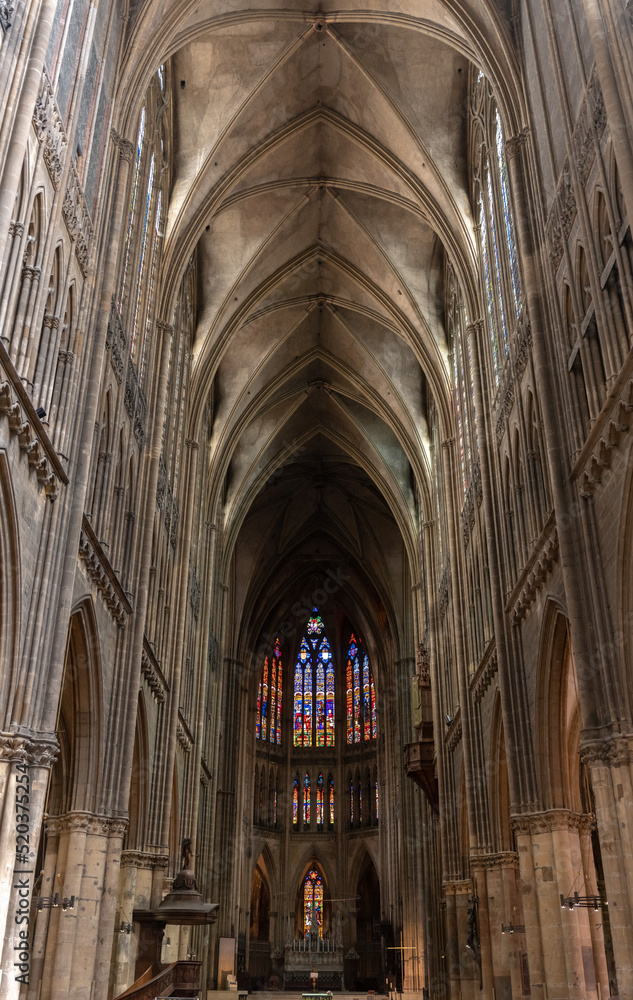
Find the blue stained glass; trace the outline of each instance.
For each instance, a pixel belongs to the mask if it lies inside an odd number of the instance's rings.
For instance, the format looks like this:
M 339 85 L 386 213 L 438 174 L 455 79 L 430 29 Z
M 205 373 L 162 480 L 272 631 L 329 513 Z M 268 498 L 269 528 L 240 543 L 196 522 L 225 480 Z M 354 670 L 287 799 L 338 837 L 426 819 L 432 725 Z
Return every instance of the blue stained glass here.
M 499 355 L 498 340 L 494 315 L 492 286 L 488 248 L 487 229 L 483 200 L 480 207 L 480 220 L 482 251 L 486 289 L 486 293 L 488 313 L 493 350 L 493 357 L 496 383 L 498 383 L 499 379 L 500 360 Z
M 463 425 L 460 395 L 460 380 L 457 360 L 458 348 L 456 333 L 454 330 L 453 357 L 455 396 L 458 431 L 459 449 L 461 472 L 462 484 L 463 492 L 466 493 L 467 483 Z
M 504 303 L 501 282 L 501 274 L 497 238 L 495 219 L 494 204 L 491 178 L 490 171 L 488 171 L 487 182 L 488 180 L 488 195 L 494 258 L 495 262 L 497 291 L 501 315 L 503 342 L 504 352 L 507 357 L 508 352 L 507 334 Z
M 141 293 L 146 256 L 150 211 L 153 189 L 154 168 L 155 160 L 153 152 L 151 157 L 145 210 L 143 222 L 143 226 L 137 278 L 137 290 L 132 328 L 131 344 L 130 347 L 132 357 L 136 362 L 138 353 L 137 346 L 138 315 L 141 298 Z
M 520 303 L 521 289 L 513 221 L 509 193 L 509 189 L 502 128 L 499 112 L 496 111 L 496 140 L 498 161 L 505 220 L 506 234 L 510 263 L 510 267 L 514 299 L 517 317 L 520 310 Z
M 125 284 L 131 249 L 139 175 L 139 166 L 144 142 L 145 120 L 145 106 L 141 111 L 133 178 L 131 195 L 123 265 L 119 293 L 117 308 L 118 313 L 121 314 L 123 300 L 125 292 Z
M 304 717 L 303 734 L 304 734 L 303 747 L 312 747 L 312 667 L 310 661 L 304 668 L 303 713 Z

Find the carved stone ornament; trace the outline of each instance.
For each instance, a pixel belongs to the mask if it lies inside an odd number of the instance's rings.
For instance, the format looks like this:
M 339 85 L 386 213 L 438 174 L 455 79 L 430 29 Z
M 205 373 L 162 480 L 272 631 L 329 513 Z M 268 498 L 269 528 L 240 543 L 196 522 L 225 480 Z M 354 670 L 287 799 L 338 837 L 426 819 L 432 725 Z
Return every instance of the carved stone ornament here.
M 130 850 L 122 851 L 121 858 L 121 867 L 131 867 L 153 871 L 157 869 L 167 870 L 169 860 L 168 855 L 160 854 L 154 854 L 146 852 Z
M 580 750 L 581 762 L 590 767 L 602 766 L 607 767 L 614 767 L 627 766 L 633 763 L 633 734 L 618 734 L 603 740 L 593 740 L 582 744 Z
M 59 745 L 54 734 L 46 738 L 14 733 L 0 733 L 0 759 L 9 760 L 27 764 L 36 767 L 52 767 L 59 755 Z
M 505 148 L 506 158 L 510 160 L 517 156 L 521 150 L 526 144 L 530 134 L 530 128 L 526 125 L 523 129 L 514 136 L 509 137 L 505 142 Z
M 103 602 L 116 624 L 124 627 L 132 608 L 108 560 L 97 541 L 88 522 L 84 518 L 84 524 L 80 533 L 79 554 L 88 575 L 94 584 Z
M 12 19 L 15 8 L 8 0 L 0 0 L 0 26 L 5 33 L 12 24 Z
M 33 115 L 33 122 L 38 139 L 43 148 L 43 158 L 55 189 L 59 188 L 63 171 L 63 165 L 68 143 L 61 116 L 55 100 L 52 87 L 46 74 L 43 69 L 39 95 L 35 103 Z
M 121 158 L 131 163 L 134 153 L 134 143 L 123 137 L 112 127 L 110 131 L 111 138 L 114 144 L 119 150 Z
M 520 836 L 538 835 L 567 830 L 573 832 L 586 833 L 591 831 L 595 825 L 595 817 L 591 814 L 583 814 L 564 809 L 554 809 L 542 812 L 516 815 L 511 817 L 511 825 L 515 835 Z
M 512 851 L 491 854 L 479 855 L 471 855 L 470 860 L 470 868 L 474 870 L 480 870 L 519 869 L 519 858 L 517 853 Z
M 62 214 L 70 237 L 75 246 L 75 252 L 82 274 L 86 277 L 89 267 L 90 253 L 93 237 L 93 230 L 92 221 L 78 176 L 75 164 L 71 161 L 67 186 L 62 207 Z

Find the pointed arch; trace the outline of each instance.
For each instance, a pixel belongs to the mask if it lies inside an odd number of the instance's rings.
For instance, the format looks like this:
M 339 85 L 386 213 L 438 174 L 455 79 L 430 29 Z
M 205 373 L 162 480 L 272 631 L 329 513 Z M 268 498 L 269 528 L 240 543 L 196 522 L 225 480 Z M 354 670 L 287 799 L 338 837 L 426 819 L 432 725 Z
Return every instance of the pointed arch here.
M 57 733 L 61 749 L 60 758 L 53 770 L 49 808 L 52 814 L 60 815 L 72 810 L 95 811 L 102 764 L 102 688 L 99 639 L 94 607 L 91 597 L 85 597 L 71 612 L 59 710 Z
M 492 717 L 490 758 L 491 766 L 490 798 L 491 804 L 492 826 L 494 849 L 499 852 L 514 850 L 514 841 L 510 823 L 510 797 L 506 748 L 500 694 L 496 691 Z
M 581 811 L 578 747 L 582 723 L 568 619 L 563 608 L 554 599 L 549 599 L 544 615 L 539 652 L 536 699 L 536 741 L 542 799 L 545 808 L 565 808 Z
M 21 564 L 19 530 L 15 500 L 7 456 L 5 450 L 0 450 L 0 663 L 4 664 L 5 682 L 2 686 L 2 692 L 0 705 L 4 730 L 8 729 L 11 719 L 7 716 L 11 709 L 8 700 L 17 663 L 18 645 L 20 630 L 20 568 Z
M 126 836 L 126 849 L 143 850 L 147 837 L 147 826 L 149 783 L 149 748 L 147 714 L 144 692 L 140 691 L 138 698 L 138 706 L 136 722 L 129 803 L 128 807 L 129 819 L 129 824 Z

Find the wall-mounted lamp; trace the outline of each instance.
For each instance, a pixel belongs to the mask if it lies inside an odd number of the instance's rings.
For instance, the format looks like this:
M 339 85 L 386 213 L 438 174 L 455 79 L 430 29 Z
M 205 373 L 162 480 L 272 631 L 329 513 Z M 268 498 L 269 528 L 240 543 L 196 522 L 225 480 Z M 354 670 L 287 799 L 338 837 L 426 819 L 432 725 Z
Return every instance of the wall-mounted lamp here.
M 117 929 L 119 933 L 131 934 L 133 928 L 133 924 L 129 923 L 120 923 Z
M 76 898 L 73 894 L 70 898 L 64 897 L 62 898 L 58 892 L 53 896 L 37 897 L 33 897 L 33 903 L 40 911 L 45 908 L 56 908 L 61 906 L 63 910 L 70 909 L 74 909 Z
M 561 909 L 567 908 L 571 911 L 574 907 L 589 908 L 598 911 L 602 906 L 607 907 L 609 902 L 603 899 L 599 896 L 581 896 L 576 891 L 573 896 L 565 897 L 560 893 Z
M 502 934 L 508 933 L 512 934 L 516 932 L 519 933 L 525 933 L 525 925 L 515 925 L 511 921 L 509 925 L 504 925 L 502 922 L 501 929 Z

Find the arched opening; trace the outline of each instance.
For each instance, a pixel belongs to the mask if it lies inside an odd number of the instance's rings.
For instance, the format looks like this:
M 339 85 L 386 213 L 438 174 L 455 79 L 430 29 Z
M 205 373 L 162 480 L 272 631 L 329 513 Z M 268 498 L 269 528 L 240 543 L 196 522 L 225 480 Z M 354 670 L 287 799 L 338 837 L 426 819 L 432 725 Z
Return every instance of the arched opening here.
M 379 990 L 383 983 L 383 962 L 380 927 L 381 917 L 381 907 L 380 884 L 375 866 L 370 856 L 366 853 L 357 882 L 356 950 L 359 956 L 356 982 L 354 988 L 360 990 Z

